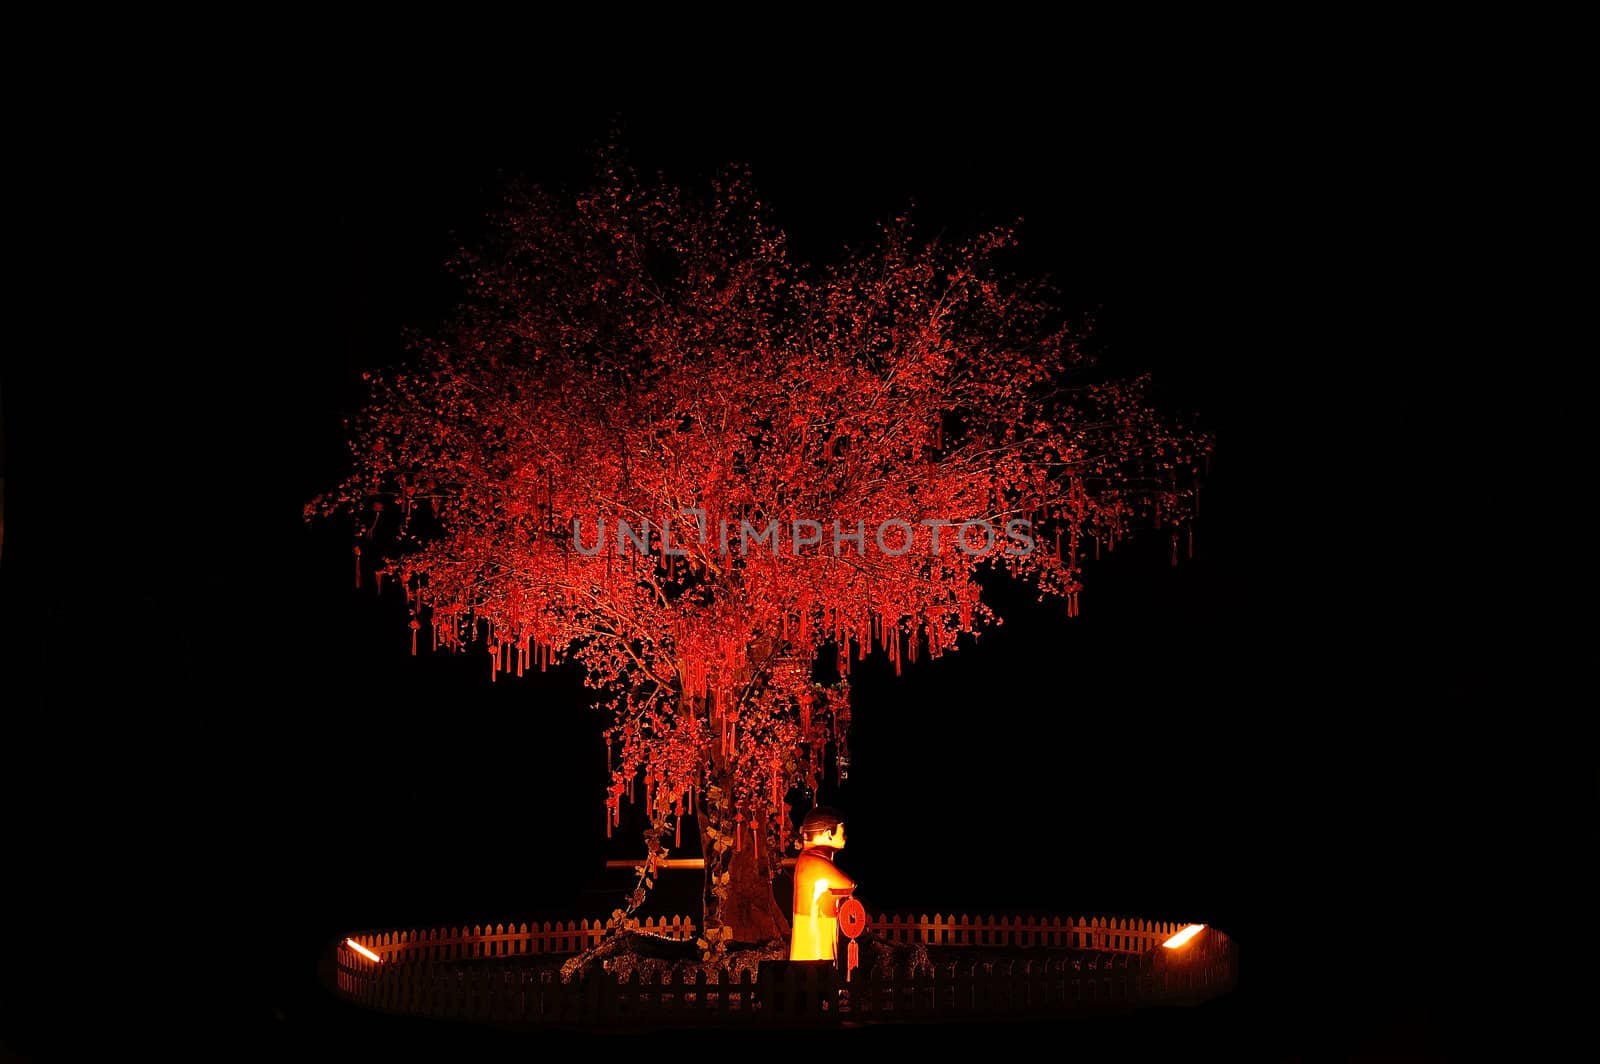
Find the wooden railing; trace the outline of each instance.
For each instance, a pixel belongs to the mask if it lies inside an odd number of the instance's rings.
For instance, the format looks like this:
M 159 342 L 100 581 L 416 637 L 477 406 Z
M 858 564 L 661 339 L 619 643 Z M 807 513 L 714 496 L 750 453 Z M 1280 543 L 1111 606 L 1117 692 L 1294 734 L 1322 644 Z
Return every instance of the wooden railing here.
M 410 964 L 512 956 L 577 953 L 597 945 L 603 936 L 604 920 L 584 921 L 483 925 L 352 935 L 349 939 L 378 954 L 385 962 Z M 643 921 L 641 929 L 649 933 L 679 939 L 693 938 L 696 924 L 687 917 Z
M 1023 917 L 981 918 L 935 914 L 931 919 L 926 916 L 881 915 L 873 917 L 868 927 L 884 940 L 899 945 L 916 942 L 931 946 L 988 946 L 1014 948 L 1086 949 L 1119 952 L 1143 952 L 1159 945 L 1186 924 L 1111 917 Z
M 675 984 L 667 973 L 622 980 L 606 971 L 563 985 L 551 964 L 463 964 L 455 962 L 572 953 L 598 942 L 603 922 L 458 928 L 352 936 L 334 947 L 338 993 L 367 1007 L 408 1014 L 503 1023 L 831 1023 L 839 1019 L 904 1020 L 946 1015 L 977 1016 L 1077 1012 L 1202 1001 L 1231 989 L 1237 977 L 1237 949 L 1226 934 L 1209 927 L 1182 948 L 1168 951 L 1159 944 L 1185 924 L 1100 917 L 984 918 L 877 916 L 869 927 L 886 941 L 949 947 L 1054 950 L 1054 955 L 936 963 L 932 972 L 881 977 L 860 971 L 842 995 L 839 971 L 826 964 L 762 965 L 760 978 L 710 979 L 703 973 Z M 686 917 L 646 922 L 645 930 L 681 939 L 694 936 L 694 923 Z M 382 958 L 374 963 L 347 944 L 355 942 Z

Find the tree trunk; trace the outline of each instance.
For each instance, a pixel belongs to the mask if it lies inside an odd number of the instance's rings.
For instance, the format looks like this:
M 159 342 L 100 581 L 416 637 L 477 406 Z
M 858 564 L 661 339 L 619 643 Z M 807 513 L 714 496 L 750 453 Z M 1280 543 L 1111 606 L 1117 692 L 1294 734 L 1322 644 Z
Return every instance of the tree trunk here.
M 703 929 L 709 943 L 765 943 L 775 939 L 789 940 L 788 898 L 781 904 L 774 894 L 773 880 L 781 864 L 782 853 L 767 836 L 765 823 L 738 822 L 734 805 L 734 767 L 724 755 L 719 742 L 710 742 L 710 759 L 707 786 L 699 799 L 696 821 L 704 854 Z M 750 654 L 751 663 L 764 662 L 774 649 L 770 639 L 757 639 Z M 698 701 L 699 709 L 715 721 L 713 696 Z M 754 663 L 747 667 L 743 679 L 748 679 Z
M 721 928 L 720 940 L 756 943 L 788 938 L 790 929 L 784 908 L 775 897 L 772 879 L 781 854 L 775 854 L 763 828 L 753 833 L 747 823 L 740 830 L 729 798 L 731 781 L 723 780 L 717 789 L 721 801 L 713 803 L 708 792 L 701 802 L 697 819 L 705 861 L 703 928 Z

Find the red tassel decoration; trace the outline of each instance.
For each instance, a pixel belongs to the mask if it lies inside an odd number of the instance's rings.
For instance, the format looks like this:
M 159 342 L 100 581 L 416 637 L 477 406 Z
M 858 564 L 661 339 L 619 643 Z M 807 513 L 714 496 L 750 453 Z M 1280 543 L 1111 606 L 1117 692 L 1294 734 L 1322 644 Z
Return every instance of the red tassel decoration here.
M 360 562 L 361 550 L 358 544 L 354 547 L 355 567 L 355 586 L 358 590 L 361 586 L 361 569 Z
M 418 638 L 419 622 L 414 619 L 409 622 L 409 626 L 411 630 L 411 656 L 417 656 L 418 650 L 417 642 Z

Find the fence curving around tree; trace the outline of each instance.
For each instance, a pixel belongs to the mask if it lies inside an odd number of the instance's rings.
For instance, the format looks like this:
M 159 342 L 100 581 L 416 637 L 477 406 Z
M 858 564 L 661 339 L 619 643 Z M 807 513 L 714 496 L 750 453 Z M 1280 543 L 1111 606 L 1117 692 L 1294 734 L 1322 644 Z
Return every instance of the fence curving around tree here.
M 352 935 L 333 946 L 334 985 L 339 995 L 363 1006 L 396 1013 L 506 1024 L 775 1024 L 892 1021 L 1090 1013 L 1152 1005 L 1197 1003 L 1230 991 L 1237 979 L 1238 948 L 1225 933 L 1208 927 L 1179 949 L 1167 950 L 1161 944 L 1185 924 L 1111 917 L 982 917 L 878 915 L 868 925 L 880 940 L 897 945 L 922 944 L 935 950 L 932 971 L 878 975 L 862 970 L 848 984 L 830 964 L 763 965 L 758 976 L 708 978 L 704 971 L 674 983 L 670 973 L 641 972 L 632 979 L 601 971 L 575 983 L 561 983 L 553 961 L 599 943 L 604 921 L 486 925 Z M 644 921 L 643 931 L 677 939 L 693 938 L 696 924 L 687 917 Z M 942 962 L 937 954 L 952 947 L 966 952 L 962 959 Z M 992 949 L 1016 954 L 975 960 L 970 954 Z

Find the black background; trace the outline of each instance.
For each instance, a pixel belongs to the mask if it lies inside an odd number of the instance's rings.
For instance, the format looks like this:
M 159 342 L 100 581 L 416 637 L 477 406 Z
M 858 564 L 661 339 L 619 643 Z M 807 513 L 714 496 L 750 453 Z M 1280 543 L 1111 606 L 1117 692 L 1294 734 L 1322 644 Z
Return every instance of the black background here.
M 1459 558 L 1448 537 L 1424 536 L 1388 481 L 1395 459 L 1367 442 L 1400 399 L 1372 382 L 1397 355 L 1344 351 L 1352 321 L 1329 313 L 1329 285 L 1360 300 L 1363 285 L 1325 259 L 1356 211 L 1303 179 L 1315 151 L 1200 125 L 1105 137 L 1092 116 L 1039 101 L 1026 110 L 954 105 L 922 110 L 815 104 L 539 108 L 489 134 L 444 120 L 338 115 L 262 128 L 259 142 L 159 174 L 130 243 L 103 249 L 107 271 L 154 281 L 92 373 L 43 349 L 8 368 L 6 606 L 11 847 L 27 899 L 18 929 L 49 942 L 57 908 L 106 918 L 216 935 L 228 999 L 251 1043 L 286 1053 L 337 1044 L 484 1045 L 488 1035 L 369 1018 L 328 999 L 314 978 L 319 948 L 355 929 L 603 914 L 626 886 L 602 861 L 632 855 L 628 826 L 608 844 L 600 815 L 605 749 L 577 678 L 565 672 L 490 685 L 481 661 L 409 655 L 402 605 L 352 586 L 347 525 L 304 525 L 300 507 L 342 473 L 341 420 L 361 403 L 360 371 L 399 358 L 401 329 L 435 322 L 455 296 L 441 261 L 476 225 L 506 174 L 570 184 L 616 113 L 634 161 L 694 185 L 724 162 L 747 162 L 801 257 L 820 262 L 910 203 L 925 230 L 958 233 L 1023 218 L 1019 272 L 1049 274 L 1115 366 L 1155 372 L 1162 404 L 1196 413 L 1219 438 L 1192 560 L 1173 570 L 1157 537 L 1091 567 L 1080 619 L 1012 594 L 1004 628 L 898 679 L 880 659 L 858 668 L 851 782 L 825 797 L 849 813 L 848 866 L 873 910 L 1107 912 L 1212 923 L 1241 942 L 1244 972 L 1236 995 L 1190 1014 L 1137 1018 L 1107 1036 L 1263 1055 L 1442 1050 L 1450 1039 L 1442 983 L 1393 974 L 1425 952 L 1439 968 L 1463 883 L 1482 876 L 1487 858 L 1467 843 L 1477 791 L 1457 718 L 1474 697 L 1474 641 L 1449 574 Z M 20 1009 L 15 1045 L 40 1054 L 81 1032 Z M 678 873 L 651 905 L 693 913 L 694 874 Z M 149 1020 L 185 1026 L 185 990 Z M 1373 546 L 1401 566 L 1368 568 Z

